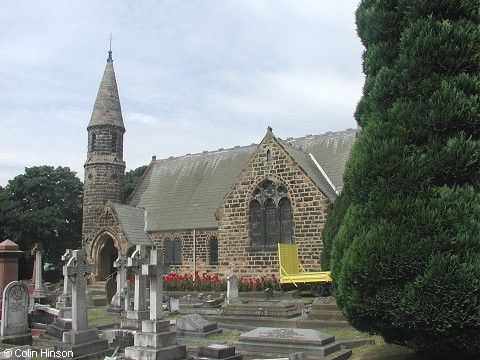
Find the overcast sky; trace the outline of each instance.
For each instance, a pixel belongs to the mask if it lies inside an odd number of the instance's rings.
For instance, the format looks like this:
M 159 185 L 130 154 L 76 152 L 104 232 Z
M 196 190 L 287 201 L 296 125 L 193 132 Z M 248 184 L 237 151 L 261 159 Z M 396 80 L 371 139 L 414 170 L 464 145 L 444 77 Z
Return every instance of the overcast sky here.
M 39 165 L 68 166 L 83 180 L 83 164 L 86 158 L 87 127 L 107 59 L 110 33 L 113 33 L 113 58 L 125 126 L 124 153 L 127 171 L 150 162 L 152 155 L 162 158 L 261 142 L 268 125 L 279 138 L 296 137 L 356 127 L 353 113 L 362 93 L 364 79 L 361 66 L 362 45 L 357 37 L 354 16 L 359 0 L 176 0 L 54 1 L 0 0 L 0 187 L 29 167 Z

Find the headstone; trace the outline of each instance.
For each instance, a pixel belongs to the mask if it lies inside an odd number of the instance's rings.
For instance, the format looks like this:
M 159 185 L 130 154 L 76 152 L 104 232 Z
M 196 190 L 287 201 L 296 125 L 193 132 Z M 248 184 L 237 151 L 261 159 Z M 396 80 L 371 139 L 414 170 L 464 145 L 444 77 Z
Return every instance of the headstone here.
M 62 294 L 58 297 L 56 305 L 57 309 L 70 308 L 71 310 L 72 295 L 71 297 L 72 291 L 72 285 L 71 281 L 68 281 L 68 277 L 64 274 L 63 289 Z M 73 254 L 73 249 L 66 249 L 65 253 L 62 255 L 61 260 L 65 262 L 65 267 Z
M 110 278 L 105 282 L 105 289 L 107 305 L 111 303 L 113 298 L 117 291 L 117 283 L 116 279 Z
M 135 274 L 135 278 L 133 296 L 134 301 L 133 310 L 126 311 L 126 317 L 121 318 L 121 328 L 127 329 L 140 330 L 142 327 L 142 321 L 149 319 L 149 311 L 147 310 L 146 297 L 146 276 L 142 274 L 142 265 L 148 264 L 148 257 L 145 245 L 137 245 L 136 250 L 132 253 L 131 257 L 127 258 L 127 268 L 132 270 Z
M 167 304 L 168 304 L 168 311 L 171 313 L 178 313 L 180 310 L 180 301 L 178 298 L 170 297 Z
M 35 262 L 34 266 L 35 270 L 34 275 L 34 290 L 32 296 L 35 302 L 44 302 L 46 295 L 45 291 L 43 288 L 43 282 L 42 273 L 43 269 L 42 264 L 42 256 L 44 253 L 43 244 L 37 242 L 31 251 L 31 255 L 35 255 Z
M 227 297 L 226 301 L 227 305 L 239 302 L 238 283 L 238 279 L 236 275 L 232 274 L 227 277 Z
M 77 358 L 85 356 L 100 356 L 108 353 L 108 341 L 105 339 L 99 339 L 97 328 L 89 328 L 88 324 L 87 309 L 87 294 L 86 292 L 88 276 L 93 272 L 93 265 L 88 262 L 82 250 L 74 250 L 72 256 L 64 268 L 64 273 L 72 283 L 72 330 L 64 332 L 62 342 L 55 345 L 55 351 L 73 351 L 73 358 Z
M 72 330 L 72 282 L 68 277 L 66 268 L 70 260 L 73 256 L 73 249 L 66 249 L 65 253 L 62 255 L 61 260 L 65 262 L 63 269 L 63 273 L 64 277 L 63 282 L 63 292 L 58 298 L 56 306 L 59 310 L 58 316 L 53 321 L 53 323 L 48 324 L 45 335 L 41 333 L 40 338 L 47 340 L 53 338 L 52 337 L 58 341 L 62 341 L 64 333 Z
M 351 353 L 351 349 L 342 350 L 340 343 L 336 341 L 334 336 L 318 331 L 310 329 L 274 328 L 264 327 L 260 327 L 239 336 L 238 341 L 235 345 L 237 350 L 261 353 L 262 355 L 270 353 L 279 354 L 287 354 L 298 353 L 299 349 L 305 354 L 319 356 L 320 358 L 335 353 L 339 355 L 347 352 Z
M 3 307 L 2 306 L 1 337 L 1 342 L 3 343 L 19 345 L 32 345 L 32 336 L 29 331 L 28 324 L 29 295 L 27 286 L 22 281 L 15 281 L 8 284 L 4 289 L 2 301 Z
M 205 337 L 211 334 L 217 334 L 222 333 L 222 329 L 218 329 L 216 322 L 210 322 L 204 319 L 201 315 L 197 314 L 187 314 L 189 315 L 184 315 L 177 318 L 176 327 L 176 331 L 178 335 L 184 336 L 201 337 Z
M 169 320 L 161 320 L 163 316 L 162 300 L 163 298 L 162 259 L 162 254 L 160 250 L 152 248 L 150 258 L 150 263 L 142 266 L 142 275 L 150 277 L 150 319 L 142 322 L 142 332 L 137 332 L 134 337 L 134 346 L 125 348 L 125 359 L 159 359 L 178 360 L 186 358 L 186 345 L 177 345 L 175 333 L 170 331 L 170 324 Z
M 18 259 L 22 254 L 17 244 L 12 241 L 8 239 L 0 243 L 0 299 L 2 298 L 3 292 L 5 288 L 10 282 L 18 280 Z
M 264 290 L 265 295 L 265 299 L 269 300 L 273 298 L 273 290 L 272 288 L 268 288 Z
M 114 312 L 120 312 L 124 308 L 125 296 L 123 291 L 125 287 L 126 282 L 127 262 L 127 257 L 123 254 L 119 254 L 117 259 L 115 261 L 113 266 L 117 268 L 116 285 L 116 292 L 110 302 L 107 302 L 110 304 L 109 311 Z

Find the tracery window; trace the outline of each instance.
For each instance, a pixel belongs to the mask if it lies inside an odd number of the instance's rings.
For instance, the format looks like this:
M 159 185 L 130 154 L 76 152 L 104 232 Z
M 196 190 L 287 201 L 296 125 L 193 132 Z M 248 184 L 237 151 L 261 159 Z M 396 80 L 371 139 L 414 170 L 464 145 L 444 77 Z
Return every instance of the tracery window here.
M 181 265 L 182 261 L 181 256 L 181 237 L 175 237 L 172 241 L 172 238 L 168 237 L 164 239 L 164 263 L 170 265 Z
M 253 198 L 249 205 L 249 212 L 251 244 L 253 246 L 263 245 L 268 246 L 276 245 L 278 243 L 293 243 L 292 228 L 292 214 L 291 203 L 287 195 L 287 191 L 286 187 L 280 184 L 275 184 L 273 181 L 267 180 L 259 184 L 253 194 Z

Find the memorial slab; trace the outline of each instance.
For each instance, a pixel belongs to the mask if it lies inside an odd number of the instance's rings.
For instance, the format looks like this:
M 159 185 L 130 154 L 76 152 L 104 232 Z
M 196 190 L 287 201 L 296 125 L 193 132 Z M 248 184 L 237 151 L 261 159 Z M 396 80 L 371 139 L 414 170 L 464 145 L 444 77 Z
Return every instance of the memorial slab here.
M 208 321 L 198 314 L 187 314 L 189 315 L 184 315 L 177 318 L 176 327 L 176 331 L 178 335 L 184 336 L 201 337 L 205 337 L 211 334 L 217 334 L 222 333 L 222 329 L 218 329 L 217 323 Z
M 250 352 L 271 353 L 288 354 L 302 352 L 308 355 L 314 355 L 324 357 L 341 350 L 341 344 L 335 341 L 335 337 L 325 333 L 311 329 L 272 328 L 265 327 L 261 327 L 239 336 L 238 341 L 235 345 L 237 349 Z

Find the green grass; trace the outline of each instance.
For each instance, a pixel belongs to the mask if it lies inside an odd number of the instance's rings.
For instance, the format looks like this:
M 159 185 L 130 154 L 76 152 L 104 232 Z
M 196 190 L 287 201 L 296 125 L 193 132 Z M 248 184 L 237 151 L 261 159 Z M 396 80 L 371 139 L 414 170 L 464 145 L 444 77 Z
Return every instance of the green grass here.
M 107 311 L 108 306 L 106 305 L 104 306 L 98 306 L 91 308 L 87 310 L 89 326 L 94 327 L 116 323 L 118 323 L 118 319 L 116 315 L 108 312 Z

